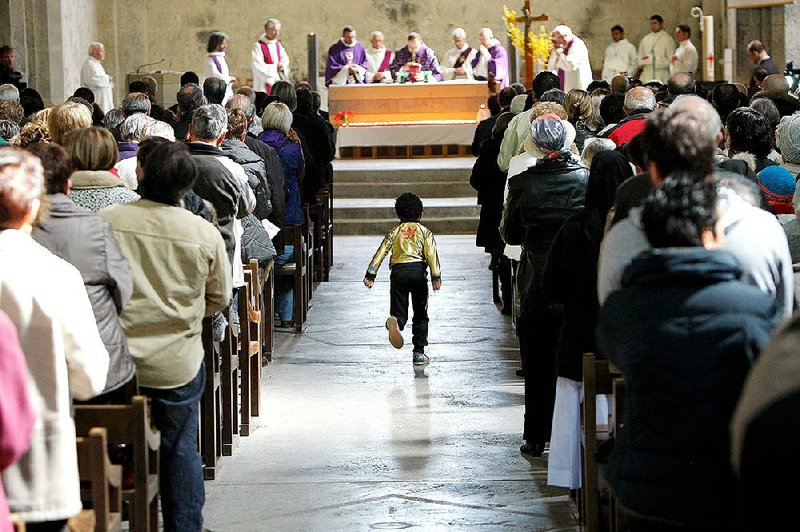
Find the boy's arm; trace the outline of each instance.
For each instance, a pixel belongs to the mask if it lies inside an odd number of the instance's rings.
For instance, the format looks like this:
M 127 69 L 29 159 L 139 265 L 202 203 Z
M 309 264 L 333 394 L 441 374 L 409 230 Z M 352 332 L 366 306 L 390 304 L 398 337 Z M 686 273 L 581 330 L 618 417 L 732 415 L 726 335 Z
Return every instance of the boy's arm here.
M 434 236 L 432 232 L 428 230 L 425 234 L 424 239 L 424 256 L 427 263 L 430 268 L 432 282 L 441 279 L 441 269 L 436 244 Z
M 376 277 L 381 264 L 384 259 L 391 249 L 392 247 L 393 240 L 397 232 L 397 226 L 387 233 L 375 254 L 369 266 L 365 275 L 365 279 L 374 280 Z

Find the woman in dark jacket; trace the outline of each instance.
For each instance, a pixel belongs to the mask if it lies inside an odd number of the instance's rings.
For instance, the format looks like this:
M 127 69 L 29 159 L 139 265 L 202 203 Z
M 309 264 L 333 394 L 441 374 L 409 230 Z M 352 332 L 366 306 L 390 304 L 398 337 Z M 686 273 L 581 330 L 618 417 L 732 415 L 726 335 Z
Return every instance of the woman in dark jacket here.
M 731 467 L 729 424 L 751 364 L 768 341 L 779 315 L 773 298 L 761 290 L 739 280 L 743 274 L 736 257 L 721 249 L 722 235 L 719 228 L 715 185 L 706 182 L 696 183 L 689 177 L 669 177 L 645 202 L 642 214 L 644 230 L 653 249 L 640 254 L 623 274 L 622 288 L 610 295 L 601 310 L 597 332 L 598 348 L 619 368 L 625 379 L 624 415 L 609 462 L 609 483 L 621 507 L 630 513 L 628 530 L 678 530 L 735 530 L 739 515 L 736 480 Z
M 284 184 L 286 196 L 285 226 L 305 223 L 299 184 L 305 168 L 301 145 L 298 138 L 292 134 L 291 127 L 293 119 L 292 113 L 285 104 L 278 102 L 272 102 L 267 107 L 262 118 L 263 131 L 259 135 L 259 140 L 275 149 L 280 159 L 284 172 Z
M 558 344 L 557 371 L 558 376 L 548 463 L 548 484 L 573 489 L 580 489 L 580 463 L 571 459 L 579 454 L 580 443 L 579 424 L 583 353 L 596 351 L 595 330 L 599 308 L 597 297 L 597 270 L 599 253 L 607 214 L 613 203 L 617 187 L 633 174 L 627 158 L 617 151 L 599 152 L 593 159 L 587 185 L 585 207 L 565 221 L 552 244 L 545 268 L 543 285 L 548 301 L 564 305 L 564 321 Z
M 521 315 L 517 324 L 521 354 L 525 371 L 525 427 L 523 436 L 526 441 L 520 452 L 539 457 L 550 437 L 556 378 L 556 346 L 562 319 L 561 311 L 546 301 L 543 289 L 543 273 L 552 243 L 565 220 L 583 206 L 589 171 L 581 165 L 564 144 L 567 132 L 563 123 L 551 115 L 543 115 L 531 123 L 531 140 L 545 156 L 536 165 L 508 180 L 508 195 L 503 214 L 501 233 L 507 244 L 522 245 L 522 255 L 517 275 L 517 288 L 521 298 Z
M 72 168 L 65 150 L 56 144 L 40 144 L 31 148 L 31 152 L 42 160 L 45 175 L 49 213 L 33 230 L 32 236 L 37 242 L 77 268 L 81 274 L 93 309 L 99 332 L 110 358 L 109 369 L 105 387 L 101 395 L 93 399 L 92 403 L 128 403 L 135 391 L 125 386 L 134 377 L 135 365 L 129 352 L 125 334 L 117 317 L 127 305 L 132 293 L 132 276 L 128 262 L 123 255 L 108 223 L 95 213 L 74 203 L 66 194 L 69 190 L 68 182 Z

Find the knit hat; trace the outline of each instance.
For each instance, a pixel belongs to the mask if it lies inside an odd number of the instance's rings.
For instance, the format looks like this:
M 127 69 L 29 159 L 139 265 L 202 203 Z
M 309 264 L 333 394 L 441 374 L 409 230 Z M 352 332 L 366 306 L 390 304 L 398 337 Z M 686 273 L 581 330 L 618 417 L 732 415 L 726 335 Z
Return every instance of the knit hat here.
M 800 113 L 788 116 L 784 116 L 781 120 L 777 127 L 776 134 L 776 144 L 781 153 L 784 162 L 797 164 L 800 163 Z
M 787 169 L 780 166 L 769 166 L 762 170 L 758 175 L 759 184 L 761 189 L 762 196 L 766 199 L 775 214 L 791 214 L 795 212 L 792 203 L 793 196 L 796 188 L 796 182 L 794 177 Z

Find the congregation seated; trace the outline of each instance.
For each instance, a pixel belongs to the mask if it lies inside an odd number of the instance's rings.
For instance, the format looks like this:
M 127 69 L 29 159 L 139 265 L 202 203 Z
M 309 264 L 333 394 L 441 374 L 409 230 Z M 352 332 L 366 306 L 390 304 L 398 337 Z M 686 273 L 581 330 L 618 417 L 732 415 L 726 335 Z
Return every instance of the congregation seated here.
M 71 177 L 72 184 L 69 196 L 76 204 L 96 212 L 110 205 L 135 202 L 140 196 L 128 188 L 118 177 L 111 172 L 118 159 L 117 145 L 111 133 L 104 128 L 90 127 L 69 132 L 65 140 L 65 148 L 75 170 Z
M 107 222 L 92 211 L 74 203 L 69 196 L 72 164 L 65 150 L 56 144 L 42 144 L 31 148 L 30 152 L 39 158 L 44 170 L 44 180 L 48 207 L 46 216 L 38 222 L 32 233 L 34 240 L 77 268 L 81 275 L 93 309 L 99 332 L 110 358 L 109 370 L 102 396 L 94 399 L 99 402 L 117 399 L 121 403 L 129 402 L 122 389 L 133 378 L 135 368 L 129 352 L 126 338 L 117 318 L 127 306 L 132 290 L 131 271 Z
M 3 471 L 3 484 L 10 510 L 22 521 L 45 529 L 61 530 L 66 524 L 66 520 L 80 511 L 81 503 L 71 399 L 88 400 L 103 391 L 108 378 L 109 356 L 98 331 L 94 314 L 80 273 L 76 268 L 35 242 L 29 235 L 39 210 L 44 181 L 42 166 L 37 158 L 20 149 L 7 147 L 0 150 L 0 243 L 0 310 L 6 313 L 16 328 L 28 369 L 28 392 L 36 418 L 28 451 Z M 28 422 L 18 427 L 24 435 Z
M 183 143 L 166 142 L 150 151 L 145 162 L 139 188 L 143 199 L 132 204 L 114 206 L 100 212 L 113 229 L 123 254 L 129 260 L 133 279 L 133 294 L 125 313 L 120 317 L 136 367 L 136 374 L 141 393 L 153 399 L 153 421 L 161 433 L 159 482 L 165 530 L 201 530 L 204 493 L 202 466 L 196 445 L 199 403 L 204 387 L 203 347 L 201 341 L 202 319 L 228 305 L 232 288 L 231 268 L 224 241 L 215 227 L 179 206 L 183 196 L 191 189 L 198 175 L 196 160 Z M 178 258 L 192 256 L 190 262 Z

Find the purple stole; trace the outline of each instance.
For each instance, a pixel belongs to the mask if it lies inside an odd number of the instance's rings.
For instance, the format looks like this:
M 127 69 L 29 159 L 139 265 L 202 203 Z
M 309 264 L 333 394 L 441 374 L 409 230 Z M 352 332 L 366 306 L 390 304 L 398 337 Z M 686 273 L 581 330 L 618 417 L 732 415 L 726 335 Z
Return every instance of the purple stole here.
M 213 62 L 217 68 L 220 73 L 222 73 L 222 71 L 221 64 L 216 55 L 210 55 L 211 58 Z
M 562 91 L 564 90 L 566 78 L 566 72 L 561 68 L 558 69 L 559 86 Z M 567 54 L 575 39 L 572 39 L 563 50 L 564 55 Z
M 385 54 L 381 64 L 378 70 L 378 72 L 384 72 L 388 70 L 390 64 L 391 52 L 388 48 L 385 50 Z
M 268 45 L 262 41 L 259 41 L 262 51 L 264 58 L 266 64 L 274 64 L 274 63 L 268 48 Z M 281 47 L 280 42 L 276 41 L 276 47 L 278 59 L 279 64 L 281 60 Z M 266 84 L 265 91 L 268 96 L 271 92 L 271 87 L 273 86 Z
M 454 68 L 459 68 L 463 66 L 469 54 L 471 53 L 472 49 L 471 47 L 467 47 L 467 49 L 462 52 L 457 59 L 454 65 Z

